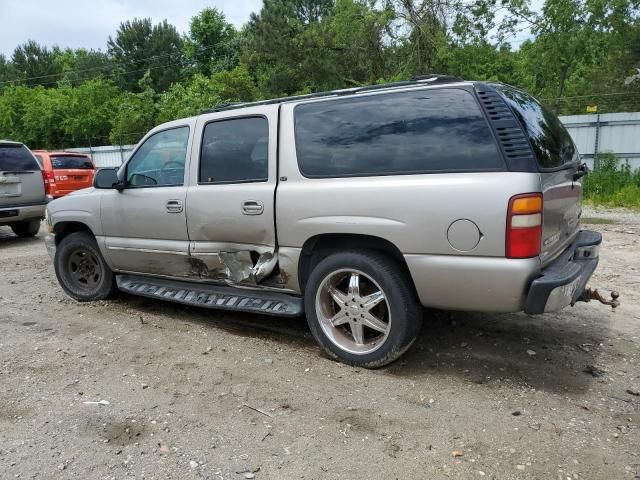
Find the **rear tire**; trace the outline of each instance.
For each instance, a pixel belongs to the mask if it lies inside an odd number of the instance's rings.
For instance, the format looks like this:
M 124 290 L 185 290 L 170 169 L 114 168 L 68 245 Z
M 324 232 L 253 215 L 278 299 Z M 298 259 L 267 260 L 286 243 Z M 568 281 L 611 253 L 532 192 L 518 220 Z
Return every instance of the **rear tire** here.
M 93 301 L 106 299 L 116 292 L 115 276 L 102 257 L 95 239 L 89 232 L 76 232 L 70 234 L 62 239 L 57 247 L 54 262 L 55 273 L 60 284 L 65 292 L 71 297 L 78 301 Z
M 35 236 L 39 232 L 40 226 L 40 219 L 35 220 L 27 221 L 12 223 L 10 226 L 14 233 L 18 236 L 22 238 L 27 238 Z
M 422 308 L 407 273 L 395 261 L 384 254 L 372 251 L 347 251 L 332 254 L 320 261 L 312 270 L 305 289 L 305 308 L 308 323 L 314 337 L 327 354 L 348 364 L 368 368 L 378 368 L 393 362 L 406 352 L 416 339 L 420 329 L 422 318 Z

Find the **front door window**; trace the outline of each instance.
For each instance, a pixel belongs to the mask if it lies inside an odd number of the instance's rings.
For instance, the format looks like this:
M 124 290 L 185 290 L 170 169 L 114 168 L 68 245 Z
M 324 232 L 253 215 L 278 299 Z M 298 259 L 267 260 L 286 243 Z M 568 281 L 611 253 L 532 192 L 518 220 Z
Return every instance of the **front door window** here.
M 152 135 L 142 144 L 134 154 L 127 166 L 126 183 L 127 187 L 181 186 L 184 182 L 185 163 L 189 133 L 189 128 L 185 126 L 159 132 Z

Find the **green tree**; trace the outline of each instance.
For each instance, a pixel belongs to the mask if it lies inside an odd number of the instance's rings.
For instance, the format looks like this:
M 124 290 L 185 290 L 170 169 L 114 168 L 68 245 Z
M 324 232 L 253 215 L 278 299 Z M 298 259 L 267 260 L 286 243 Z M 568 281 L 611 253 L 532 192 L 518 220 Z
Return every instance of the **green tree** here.
M 158 103 L 158 121 L 163 122 L 195 115 L 200 113 L 204 110 L 215 106 L 222 103 L 222 99 L 218 96 L 218 91 L 212 83 L 210 79 L 201 74 L 195 74 L 191 81 L 186 85 L 179 83 L 174 84 L 165 92 L 160 95 Z
M 29 143 L 34 138 L 28 136 L 25 130 L 24 123 L 25 106 L 31 101 L 31 89 L 22 85 L 9 85 L 4 90 L 2 95 L 0 95 L 0 138 L 10 139 Z
M 208 76 L 212 73 L 231 69 L 237 65 L 239 60 L 239 34 L 233 25 L 227 21 L 223 13 L 214 7 L 205 9 L 191 19 L 189 32 L 184 41 L 184 54 L 194 71 Z
M 67 103 L 68 99 L 63 90 L 58 88 L 46 88 L 41 85 L 30 89 L 28 101 L 24 104 L 23 125 L 24 130 L 23 141 L 31 148 L 56 148 L 66 146 L 68 138 L 63 126 L 67 112 Z
M 330 31 L 337 72 L 343 83 L 347 85 L 357 85 L 374 83 L 382 79 L 392 77 L 395 73 L 393 66 L 393 60 L 390 49 L 386 48 L 385 41 L 395 19 L 395 12 L 389 4 L 380 10 L 377 6 L 378 2 L 374 0 L 337 0 L 334 14 L 330 20 Z
M 259 14 L 252 14 L 247 27 L 247 48 L 244 60 L 257 78 L 261 89 L 267 97 L 312 90 L 332 88 L 343 83 L 336 80 L 334 57 L 329 44 L 330 34 L 328 26 L 324 21 L 334 13 L 335 8 L 333 0 L 265 0 Z
M 119 85 L 124 89 L 130 91 L 139 91 L 139 82 L 148 71 L 153 89 L 158 92 L 164 91 L 172 84 L 180 80 L 180 71 L 183 64 L 182 40 L 175 27 L 165 20 L 161 23 L 153 25 L 150 18 L 122 22 L 114 38 L 109 37 L 107 44 L 107 51 L 116 64 L 115 76 Z
M 113 74 L 114 70 L 112 61 L 106 53 L 100 51 L 88 50 L 80 48 L 75 50 L 68 48 L 63 50 L 59 49 L 54 52 L 55 61 L 61 72 L 60 78 L 62 82 L 78 85 L 87 80 L 102 77 L 109 77 Z
M 3 54 L 0 54 L 0 93 L 2 92 L 5 86 L 9 84 L 9 83 L 14 77 L 12 65 Z
M 252 78 L 245 66 L 239 66 L 229 71 L 223 71 L 212 75 L 210 82 L 212 87 L 223 102 L 249 102 L 257 99 L 257 90 Z
M 138 93 L 127 92 L 123 92 L 118 99 L 114 114 L 112 120 L 112 126 L 109 134 L 109 138 L 112 144 L 117 145 L 130 144 L 137 143 L 140 138 L 149 130 L 154 126 L 156 122 L 157 110 L 155 102 L 156 93 L 151 86 L 149 75 L 147 75 L 140 81 L 140 87 L 142 91 Z
M 92 79 L 76 87 L 65 85 L 58 87 L 66 97 L 66 104 L 65 117 L 62 123 L 63 130 L 71 139 L 74 144 L 85 144 L 89 142 L 93 144 L 107 142 L 111 131 L 112 121 L 116 107 L 121 97 L 121 93 L 117 86 L 110 80 L 98 79 Z
M 16 78 L 26 85 L 32 86 L 39 85 L 53 85 L 60 77 L 61 70 L 55 61 L 55 56 L 54 52 L 32 40 L 30 40 L 15 49 L 12 56 L 12 70 L 16 74 Z

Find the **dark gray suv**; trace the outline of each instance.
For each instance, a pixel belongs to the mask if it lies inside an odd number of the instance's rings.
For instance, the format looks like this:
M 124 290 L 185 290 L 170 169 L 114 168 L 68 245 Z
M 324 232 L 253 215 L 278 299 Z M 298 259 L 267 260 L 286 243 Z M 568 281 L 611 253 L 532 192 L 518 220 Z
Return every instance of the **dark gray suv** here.
M 44 217 L 47 200 L 45 192 L 44 178 L 40 167 L 36 159 L 29 149 L 21 143 L 12 141 L 0 140 L 0 226 L 9 225 L 15 234 L 21 237 L 29 237 L 38 234 L 41 221 Z

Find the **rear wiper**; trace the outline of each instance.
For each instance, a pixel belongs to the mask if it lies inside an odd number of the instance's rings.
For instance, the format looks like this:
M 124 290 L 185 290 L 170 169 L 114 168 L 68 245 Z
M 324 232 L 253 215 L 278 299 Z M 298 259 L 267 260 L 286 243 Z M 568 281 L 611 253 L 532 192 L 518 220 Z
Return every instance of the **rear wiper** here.
M 12 174 L 31 174 L 35 172 L 33 171 L 19 170 L 15 170 L 13 171 L 3 171 L 2 173 L 3 175 Z
M 576 181 L 585 176 L 589 173 L 589 169 L 586 163 L 582 163 L 573 174 L 573 181 Z

